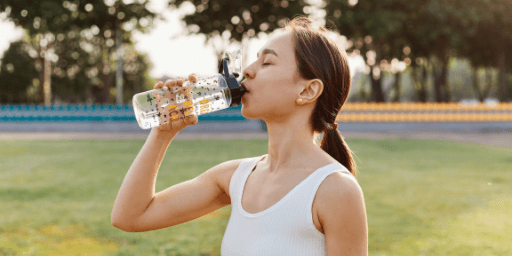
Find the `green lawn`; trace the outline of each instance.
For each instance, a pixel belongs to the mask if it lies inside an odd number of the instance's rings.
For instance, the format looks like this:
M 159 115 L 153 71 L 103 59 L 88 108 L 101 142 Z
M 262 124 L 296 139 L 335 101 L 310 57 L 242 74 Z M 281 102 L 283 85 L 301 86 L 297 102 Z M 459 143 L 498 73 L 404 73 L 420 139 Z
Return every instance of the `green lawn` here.
M 119 141 L 1 141 L 0 146 L 0 255 L 90 255 L 218 255 L 223 234 L 229 218 L 230 206 L 196 220 L 170 228 L 146 233 L 126 233 L 110 226 L 110 214 L 115 197 L 127 170 L 145 141 L 139 140 Z M 357 177 L 364 192 L 368 217 L 370 255 L 512 255 L 512 149 L 498 148 L 456 143 L 407 139 L 381 140 L 359 140 L 347 140 L 356 155 L 359 173 Z M 162 164 L 157 184 L 159 190 L 194 177 L 212 166 L 230 159 L 261 155 L 267 152 L 267 140 L 197 140 L 193 141 L 176 141 L 172 143 Z

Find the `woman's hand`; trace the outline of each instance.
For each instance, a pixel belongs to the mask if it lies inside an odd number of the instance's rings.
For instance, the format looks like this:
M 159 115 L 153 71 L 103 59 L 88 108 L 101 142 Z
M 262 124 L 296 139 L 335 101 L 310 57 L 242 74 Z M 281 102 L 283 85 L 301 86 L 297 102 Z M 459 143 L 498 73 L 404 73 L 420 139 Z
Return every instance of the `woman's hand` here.
M 156 130 L 163 135 L 164 134 L 175 134 L 184 129 L 189 125 L 195 125 L 198 121 L 198 117 L 195 115 L 191 115 L 183 119 L 174 120 L 169 120 L 169 123 L 156 127 Z M 184 81 L 181 78 L 176 80 L 168 80 L 164 83 L 160 81 L 154 86 L 154 89 L 161 89 L 165 87 L 171 88 L 177 86 L 182 86 Z M 192 82 L 197 81 L 196 75 L 192 74 L 188 76 L 188 81 Z

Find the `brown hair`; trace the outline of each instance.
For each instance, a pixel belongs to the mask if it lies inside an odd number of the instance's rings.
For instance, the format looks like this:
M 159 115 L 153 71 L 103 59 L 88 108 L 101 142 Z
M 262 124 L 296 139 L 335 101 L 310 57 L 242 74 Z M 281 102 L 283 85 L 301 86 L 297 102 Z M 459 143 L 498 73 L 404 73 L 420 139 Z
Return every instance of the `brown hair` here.
M 295 58 L 297 63 L 298 76 L 308 80 L 315 79 L 319 79 L 323 82 L 324 88 L 322 93 L 317 102 L 310 118 L 310 122 L 314 131 L 319 133 L 325 131 L 323 138 L 320 143 L 320 147 L 344 166 L 355 176 L 356 170 L 356 166 L 350 149 L 339 132 L 333 125 L 342 106 L 347 99 L 351 83 L 351 75 L 345 50 L 337 46 L 336 43 L 327 36 L 328 30 L 322 26 L 318 26 L 315 22 L 308 18 L 304 17 L 296 17 L 286 25 L 285 29 L 292 32 L 294 43 Z

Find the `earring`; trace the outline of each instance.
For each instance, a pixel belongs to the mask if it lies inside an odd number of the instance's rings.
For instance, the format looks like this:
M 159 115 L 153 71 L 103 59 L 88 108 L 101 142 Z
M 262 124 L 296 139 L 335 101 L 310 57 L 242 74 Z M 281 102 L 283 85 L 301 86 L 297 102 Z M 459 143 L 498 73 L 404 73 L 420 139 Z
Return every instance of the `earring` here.
M 301 104 L 303 101 L 300 97 L 297 101 L 297 103 Z

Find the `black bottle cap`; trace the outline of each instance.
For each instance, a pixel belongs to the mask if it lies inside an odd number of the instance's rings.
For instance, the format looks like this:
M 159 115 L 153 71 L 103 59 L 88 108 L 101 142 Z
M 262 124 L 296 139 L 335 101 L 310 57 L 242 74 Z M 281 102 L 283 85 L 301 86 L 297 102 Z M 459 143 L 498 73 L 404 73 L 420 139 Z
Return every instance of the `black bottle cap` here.
M 231 105 L 228 107 L 238 106 L 241 102 L 241 97 L 247 92 L 246 88 L 239 84 L 236 78 L 240 76 L 236 72 L 231 75 L 229 72 L 228 65 L 227 63 L 228 59 L 223 57 L 222 62 L 222 70 L 219 68 L 220 73 L 224 75 L 228 84 L 229 90 L 230 88 L 231 98 Z

